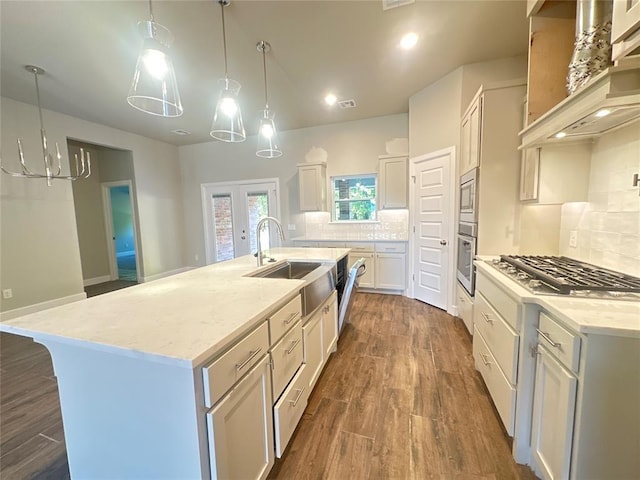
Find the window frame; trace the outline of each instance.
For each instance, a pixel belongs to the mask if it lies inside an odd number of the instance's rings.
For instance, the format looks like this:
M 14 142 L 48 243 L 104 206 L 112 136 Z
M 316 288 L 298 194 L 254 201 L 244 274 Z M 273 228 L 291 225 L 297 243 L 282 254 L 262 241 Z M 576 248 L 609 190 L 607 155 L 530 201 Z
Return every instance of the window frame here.
M 365 173 L 361 174 L 339 175 L 330 176 L 329 180 L 329 196 L 331 203 L 331 218 L 330 223 L 346 224 L 347 223 L 379 223 L 378 216 L 379 179 L 378 173 Z M 374 208 L 373 213 L 376 217 L 374 219 L 366 220 L 341 220 L 336 218 L 336 207 L 338 202 L 350 202 L 363 201 L 363 199 L 351 199 L 335 200 L 335 180 L 352 179 L 361 179 L 363 178 L 373 178 L 375 185 L 375 196 L 369 199 L 374 201 Z

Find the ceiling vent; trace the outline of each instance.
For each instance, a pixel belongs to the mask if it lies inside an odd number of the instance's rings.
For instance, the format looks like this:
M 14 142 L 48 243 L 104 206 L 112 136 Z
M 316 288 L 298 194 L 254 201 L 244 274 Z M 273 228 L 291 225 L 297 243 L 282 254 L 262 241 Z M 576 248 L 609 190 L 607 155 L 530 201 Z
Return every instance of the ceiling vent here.
M 178 130 L 173 130 L 172 133 L 173 133 L 180 136 L 184 136 L 191 135 L 191 132 L 189 132 L 185 130 L 177 129 Z
M 383 10 L 387 10 L 402 6 L 408 5 L 416 2 L 414 1 L 416 0 L 382 0 L 382 6 Z
M 339 101 L 338 104 L 341 107 L 339 108 L 345 109 L 352 108 L 356 107 L 356 102 L 354 101 L 356 100 L 351 99 L 347 100 Z

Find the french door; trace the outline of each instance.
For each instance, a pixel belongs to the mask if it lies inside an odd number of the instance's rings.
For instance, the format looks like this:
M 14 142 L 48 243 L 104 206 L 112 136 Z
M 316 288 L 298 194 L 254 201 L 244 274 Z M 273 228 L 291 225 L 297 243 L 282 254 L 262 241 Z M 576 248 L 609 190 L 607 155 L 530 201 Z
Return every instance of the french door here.
M 278 194 L 278 179 L 267 179 L 248 182 L 238 182 L 203 184 L 201 188 L 204 217 L 206 256 L 207 264 L 219 262 L 256 252 L 257 248 L 256 227 L 260 219 L 266 216 L 279 216 L 279 207 L 277 202 Z M 271 246 L 277 246 L 278 237 L 268 223 L 262 230 L 259 237 L 263 251 Z

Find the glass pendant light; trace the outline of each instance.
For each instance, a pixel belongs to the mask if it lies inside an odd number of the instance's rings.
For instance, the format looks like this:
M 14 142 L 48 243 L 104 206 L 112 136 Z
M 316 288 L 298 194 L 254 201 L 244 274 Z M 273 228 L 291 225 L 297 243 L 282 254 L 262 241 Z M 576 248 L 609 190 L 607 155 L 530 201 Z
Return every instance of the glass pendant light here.
M 217 103 L 210 134 L 214 138 L 226 142 L 240 142 L 245 140 L 246 136 L 241 113 L 238 101 L 238 94 L 241 87 L 240 83 L 228 77 L 227 59 L 226 38 L 224 15 L 224 7 L 230 4 L 230 0 L 218 0 L 221 8 L 224 57 L 225 77 L 218 81 L 220 92 Z
M 182 115 L 183 111 L 172 62 L 168 52 L 170 46 L 173 42 L 173 36 L 167 28 L 155 22 L 150 0 L 149 5 L 150 20 L 138 22 L 138 28 L 144 40 L 142 50 L 139 55 L 133 80 L 127 98 L 128 103 L 133 107 L 149 114 L 167 117 L 177 117 Z
M 257 45 L 258 51 L 262 52 L 263 60 L 264 85 L 265 91 L 265 108 L 262 112 L 258 133 L 256 156 L 266 158 L 274 158 L 279 157 L 283 154 L 279 146 L 278 138 L 274 120 L 274 114 L 269 110 L 268 99 L 266 64 L 266 54 L 271 48 L 270 43 L 261 40 Z

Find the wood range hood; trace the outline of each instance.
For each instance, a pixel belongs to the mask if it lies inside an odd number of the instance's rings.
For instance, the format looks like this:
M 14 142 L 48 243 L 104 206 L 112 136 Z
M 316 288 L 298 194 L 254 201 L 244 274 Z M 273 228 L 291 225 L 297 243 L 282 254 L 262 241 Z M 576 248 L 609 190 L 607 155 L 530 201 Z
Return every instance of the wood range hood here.
M 596 75 L 581 89 L 565 99 L 520 132 L 521 144 L 519 149 L 532 148 L 569 141 L 575 141 L 593 138 L 640 119 L 640 61 L 620 66 L 613 66 Z

